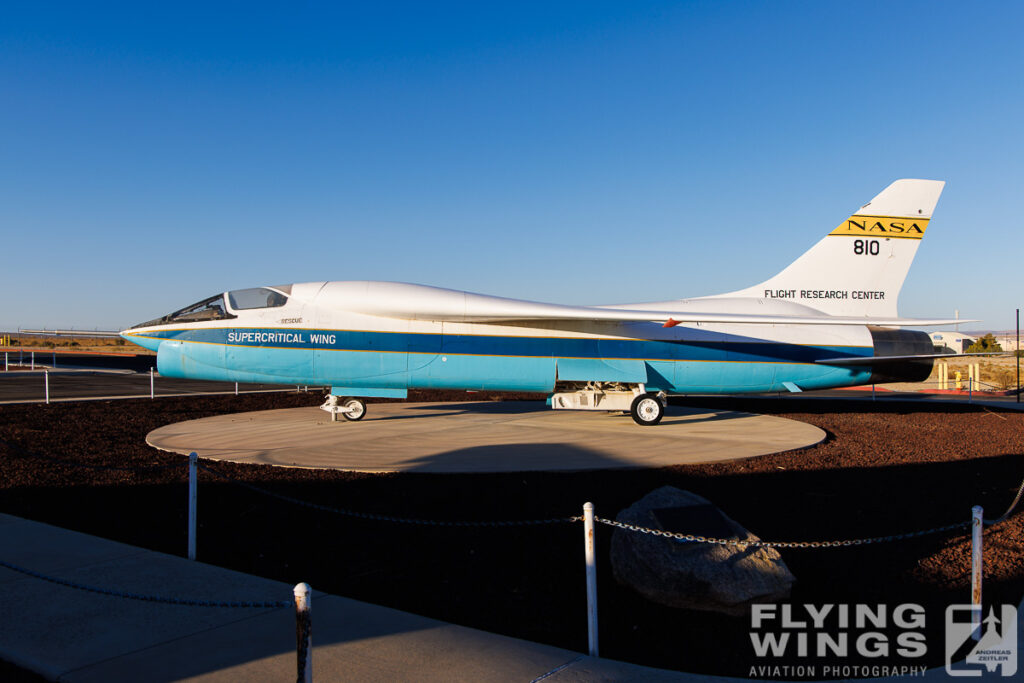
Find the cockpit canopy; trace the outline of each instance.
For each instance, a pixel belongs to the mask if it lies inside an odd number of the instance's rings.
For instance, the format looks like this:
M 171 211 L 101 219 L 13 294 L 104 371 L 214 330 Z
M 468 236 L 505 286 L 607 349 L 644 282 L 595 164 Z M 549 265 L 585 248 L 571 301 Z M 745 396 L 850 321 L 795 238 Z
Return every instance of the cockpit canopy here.
M 213 296 L 157 319 L 140 324 L 135 327 L 145 327 L 161 325 L 232 319 L 239 317 L 231 311 L 237 311 L 281 307 L 285 305 L 291 292 L 291 285 L 284 286 L 251 288 L 231 291 Z
M 241 310 L 281 307 L 287 302 L 287 296 L 279 291 L 264 287 L 231 291 L 226 294 L 232 309 Z
M 226 312 L 224 304 L 224 294 L 209 298 L 170 314 L 162 319 L 164 322 L 171 323 L 226 319 L 238 317 Z

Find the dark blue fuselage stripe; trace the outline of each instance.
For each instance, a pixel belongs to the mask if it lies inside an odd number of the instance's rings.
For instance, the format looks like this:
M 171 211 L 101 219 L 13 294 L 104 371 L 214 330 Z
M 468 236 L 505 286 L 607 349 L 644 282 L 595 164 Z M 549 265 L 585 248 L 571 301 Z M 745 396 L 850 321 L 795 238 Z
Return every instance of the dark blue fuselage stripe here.
M 810 363 L 820 359 L 872 355 L 871 347 L 829 346 L 807 346 L 772 342 L 667 340 L 515 337 L 399 333 L 362 331 L 262 329 L 207 329 L 151 331 L 144 336 L 188 342 L 271 348 L 321 350 L 432 353 L 496 356 L 588 358 L 611 358 L 661 360 Z

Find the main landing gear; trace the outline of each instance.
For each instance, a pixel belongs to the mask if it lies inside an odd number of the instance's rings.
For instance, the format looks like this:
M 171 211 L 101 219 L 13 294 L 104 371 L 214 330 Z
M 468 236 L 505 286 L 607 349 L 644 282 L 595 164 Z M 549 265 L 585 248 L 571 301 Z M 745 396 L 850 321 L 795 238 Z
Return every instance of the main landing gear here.
M 366 413 L 366 404 L 362 399 L 354 397 L 341 397 L 333 395 L 328 395 L 325 403 L 320 406 L 321 409 L 331 413 L 332 418 L 332 422 L 336 422 L 339 412 L 346 420 L 353 421 L 357 421 L 362 419 Z
M 551 408 L 558 410 L 596 410 L 628 412 L 637 424 L 643 426 L 654 426 L 662 420 L 667 402 L 667 395 L 663 392 L 648 392 L 643 384 L 628 384 L 612 382 L 602 382 L 570 383 L 559 384 L 551 398 Z
M 657 425 L 661 420 L 664 415 L 665 406 L 660 397 L 656 394 L 648 392 L 635 397 L 630 406 L 630 414 L 632 418 L 638 425 L 645 426 L 650 426 Z

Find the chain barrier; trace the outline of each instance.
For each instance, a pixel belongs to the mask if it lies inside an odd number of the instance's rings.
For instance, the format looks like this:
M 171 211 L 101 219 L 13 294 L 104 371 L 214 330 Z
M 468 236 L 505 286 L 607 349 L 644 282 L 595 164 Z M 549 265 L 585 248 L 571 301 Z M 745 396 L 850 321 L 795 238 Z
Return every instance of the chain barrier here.
M 1004 514 L 998 518 L 994 519 L 987 519 L 983 520 L 986 525 L 994 525 L 1002 522 L 1009 518 L 1021 500 L 1024 495 L 1024 482 L 1023 480 L 1014 499 Z
M 228 601 L 194 600 L 161 596 L 153 596 L 113 590 L 92 586 L 50 576 L 0 560 L 0 567 L 8 569 L 41 580 L 75 589 L 109 596 L 148 602 L 185 606 L 227 608 L 250 608 L 269 609 L 293 606 L 291 601 Z
M 180 461 L 163 465 L 157 465 L 142 467 L 124 467 L 87 463 L 57 458 L 28 451 L 1 438 L 0 444 L 18 455 L 39 459 L 54 463 L 77 467 L 99 470 L 145 473 L 161 471 L 184 466 Z
M 969 522 L 957 523 L 921 531 L 850 540 L 798 542 L 786 541 L 779 542 L 755 540 L 724 539 L 649 528 L 597 517 L 596 522 L 621 529 L 678 540 L 742 548 L 754 547 L 792 549 L 850 547 L 914 538 L 971 526 Z
M 198 463 L 197 468 L 216 477 L 252 491 L 293 504 L 309 508 L 360 519 L 429 526 L 454 527 L 500 527 L 531 526 L 582 521 L 582 516 L 564 517 L 545 519 L 506 521 L 443 521 L 385 515 L 348 510 L 315 503 L 273 492 L 218 472 Z
M 520 526 L 533 526 L 562 523 L 575 523 L 583 520 L 583 516 L 574 516 L 543 519 L 503 521 L 443 521 L 360 512 L 311 502 L 274 492 L 224 474 L 199 463 L 199 469 L 223 480 L 262 495 L 307 508 L 359 519 L 426 526 L 498 528 Z M 598 517 L 596 522 L 626 530 L 685 541 L 739 547 L 762 547 L 791 549 L 848 547 L 913 538 L 970 526 L 965 522 L 920 531 L 869 538 L 837 541 L 789 542 L 745 541 L 734 539 L 722 539 L 678 532 L 672 532 L 633 525 Z M 187 461 L 147 467 L 123 467 L 84 463 L 33 453 L 0 438 L 0 444 L 22 456 L 31 457 L 69 466 L 111 471 L 134 472 L 142 474 L 187 466 Z M 984 520 L 985 525 L 995 525 L 1008 519 L 1024 496 L 1024 481 L 1022 481 L 1015 498 L 1003 515 L 997 518 Z

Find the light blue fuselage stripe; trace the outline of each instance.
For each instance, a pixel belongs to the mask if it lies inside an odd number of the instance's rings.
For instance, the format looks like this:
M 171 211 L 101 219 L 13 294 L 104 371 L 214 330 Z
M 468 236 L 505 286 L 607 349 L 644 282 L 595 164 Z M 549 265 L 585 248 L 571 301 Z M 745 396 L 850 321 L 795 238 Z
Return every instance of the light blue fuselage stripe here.
M 793 345 L 764 341 L 716 341 L 487 336 L 327 330 L 201 328 L 150 331 L 136 342 L 158 350 L 159 372 L 168 376 L 291 384 L 336 384 L 351 387 L 384 388 L 436 388 L 551 391 L 555 384 L 558 358 L 592 360 L 595 380 L 613 378 L 600 376 L 619 360 L 644 368 L 647 386 L 673 393 L 717 393 L 782 390 L 784 382 L 793 382 L 805 389 L 855 385 L 868 381 L 870 369 L 813 364 L 815 359 L 872 355 L 871 347 Z M 578 372 L 581 362 L 572 361 Z

